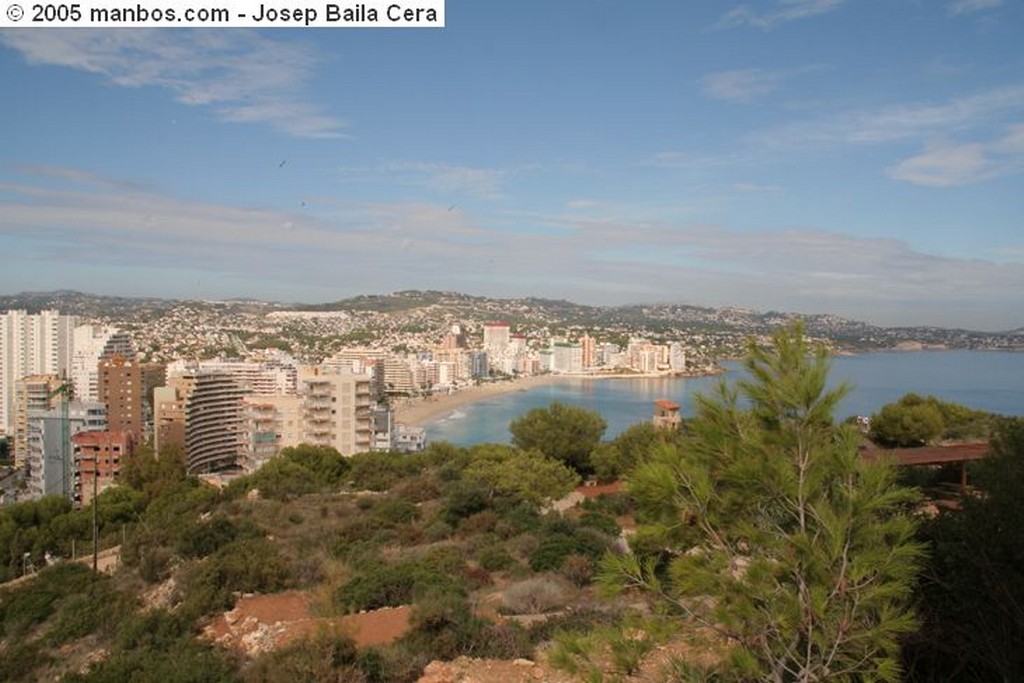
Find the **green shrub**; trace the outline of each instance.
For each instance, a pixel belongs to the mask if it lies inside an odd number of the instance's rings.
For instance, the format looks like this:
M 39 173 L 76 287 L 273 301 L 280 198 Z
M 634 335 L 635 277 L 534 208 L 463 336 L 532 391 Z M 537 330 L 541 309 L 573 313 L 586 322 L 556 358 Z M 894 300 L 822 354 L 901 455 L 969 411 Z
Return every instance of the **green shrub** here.
M 344 681 L 348 683 L 361 683 L 368 678 L 357 665 L 357 651 L 353 640 L 345 635 L 325 631 L 289 644 L 283 648 L 263 655 L 256 659 L 243 675 L 244 683 L 277 683 L 281 681 Z
M 515 560 L 508 552 L 505 548 L 500 545 L 494 544 L 482 548 L 477 554 L 477 560 L 484 569 L 490 572 L 500 571 L 506 569 L 515 564 Z
M 13 639 L 7 645 L 0 660 L 0 680 L 13 683 L 23 681 L 27 682 L 41 680 L 38 676 L 38 671 L 52 662 L 52 656 L 43 650 L 38 643 Z
M 419 517 L 419 510 L 414 504 L 397 496 L 388 496 L 377 502 L 371 514 L 383 522 L 392 525 L 397 525 L 406 524 L 413 521 Z
M 461 520 L 489 508 L 490 498 L 488 490 L 481 484 L 475 481 L 459 480 L 450 485 L 443 504 L 442 513 L 443 520 L 455 528 Z
M 530 557 L 530 566 L 535 572 L 551 571 L 559 569 L 570 554 L 579 553 L 583 550 L 580 543 L 573 537 L 563 533 L 554 533 L 540 540 L 539 544 Z
M 201 562 L 187 573 L 179 589 L 183 595 L 183 609 L 186 613 L 198 616 L 231 607 L 233 593 L 256 592 L 269 593 L 281 590 L 290 584 L 289 566 L 275 546 L 264 538 L 250 538 L 234 541 Z
M 619 536 L 621 530 L 614 518 L 601 512 L 587 511 L 579 519 L 579 526 L 591 528 L 599 531 L 606 535 L 613 537 Z
M 464 591 L 456 581 L 424 563 L 415 561 L 407 561 L 399 563 L 379 565 L 366 569 L 362 573 L 341 586 L 335 594 L 335 602 L 342 610 L 353 611 L 369 610 L 390 606 L 398 606 L 411 603 L 415 596 L 435 589 L 460 594 Z
M 450 538 L 454 532 L 453 526 L 442 520 L 437 520 L 430 524 L 424 531 L 424 535 L 429 542 L 436 542 Z

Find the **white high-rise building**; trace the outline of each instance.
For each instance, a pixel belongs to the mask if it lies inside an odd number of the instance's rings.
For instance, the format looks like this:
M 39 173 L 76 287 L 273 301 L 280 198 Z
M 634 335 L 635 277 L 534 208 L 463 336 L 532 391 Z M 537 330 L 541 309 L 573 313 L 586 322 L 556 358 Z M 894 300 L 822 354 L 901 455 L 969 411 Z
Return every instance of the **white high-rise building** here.
M 46 374 L 66 376 L 71 367 L 74 341 L 73 332 L 76 322 L 75 316 L 65 316 L 51 310 L 32 315 L 23 310 L 15 310 L 0 313 L 0 432 L 10 434 L 14 426 L 15 383 L 27 375 Z
M 169 376 L 183 375 L 193 372 L 210 372 L 230 375 L 237 381 L 247 394 L 268 396 L 273 395 L 296 395 L 296 365 L 277 360 L 269 362 L 256 362 L 240 360 L 202 360 L 197 362 L 180 360 L 168 364 L 167 371 Z
M 678 342 L 673 342 L 669 347 L 669 363 L 672 371 L 679 372 L 686 370 L 686 355 L 685 348 Z
M 97 401 L 99 396 L 98 385 L 98 364 L 103 357 L 108 345 L 118 332 L 116 328 L 99 325 L 88 324 L 75 327 L 73 331 L 72 360 L 69 374 L 74 388 L 74 397 L 89 401 Z
M 483 343 L 484 349 L 492 360 L 506 353 L 511 341 L 510 325 L 505 322 L 489 322 L 484 324 L 483 333 Z

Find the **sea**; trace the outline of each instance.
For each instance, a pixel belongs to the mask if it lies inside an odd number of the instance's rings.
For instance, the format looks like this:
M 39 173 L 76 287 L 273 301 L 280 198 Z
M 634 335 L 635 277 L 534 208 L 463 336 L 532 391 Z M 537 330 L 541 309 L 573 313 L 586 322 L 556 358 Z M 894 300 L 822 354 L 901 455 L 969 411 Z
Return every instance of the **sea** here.
M 838 420 L 853 415 L 869 415 L 908 392 L 935 396 L 944 400 L 1003 415 L 1024 416 L 1024 353 L 1015 352 L 954 350 L 881 352 L 833 358 L 829 378 L 832 387 L 845 380 L 853 386 L 836 413 Z M 604 438 L 611 438 L 630 426 L 651 419 L 654 400 L 668 399 L 680 404 L 683 417 L 694 415 L 696 394 L 711 392 L 720 381 L 733 382 L 743 377 L 742 363 L 731 361 L 723 364 L 727 370 L 726 374 L 712 377 L 600 379 L 566 378 L 550 384 L 499 395 L 459 408 L 425 425 L 429 442 L 443 440 L 459 445 L 510 442 L 509 422 L 534 408 L 546 406 L 556 401 L 595 410 L 603 416 L 608 426 Z

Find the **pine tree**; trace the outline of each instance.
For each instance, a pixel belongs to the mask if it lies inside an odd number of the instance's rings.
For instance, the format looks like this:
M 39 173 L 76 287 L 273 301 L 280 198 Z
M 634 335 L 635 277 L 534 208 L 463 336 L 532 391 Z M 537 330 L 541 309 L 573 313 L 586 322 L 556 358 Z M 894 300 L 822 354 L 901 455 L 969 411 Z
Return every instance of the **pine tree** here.
M 602 579 L 605 587 L 643 589 L 669 614 L 686 618 L 725 646 L 716 677 L 739 680 L 786 681 L 899 680 L 898 637 L 916 628 L 909 596 L 923 553 L 914 540 L 913 491 L 897 485 L 891 464 L 860 459 L 856 432 L 836 423 L 832 414 L 848 387 L 827 390 L 829 360 L 825 348 L 811 349 L 800 326 L 776 334 L 771 350 L 750 343 L 745 364 L 748 378 L 732 389 L 722 384 L 715 395 L 698 399 L 698 416 L 689 424 L 694 438 L 681 448 L 660 448 L 634 472 L 628 486 L 640 509 L 633 555 L 607 558 Z

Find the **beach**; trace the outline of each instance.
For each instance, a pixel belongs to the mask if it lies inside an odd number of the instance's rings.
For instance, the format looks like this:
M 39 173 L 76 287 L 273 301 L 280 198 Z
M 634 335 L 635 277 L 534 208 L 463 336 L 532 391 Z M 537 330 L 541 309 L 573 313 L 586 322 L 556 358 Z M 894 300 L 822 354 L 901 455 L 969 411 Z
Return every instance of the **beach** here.
M 492 397 L 508 393 L 526 390 L 560 381 L 569 376 L 553 375 L 548 374 L 520 378 L 515 380 L 499 381 L 466 387 L 448 394 L 433 395 L 423 398 L 407 399 L 394 405 L 395 422 L 411 426 L 420 426 L 442 417 L 466 405 Z

